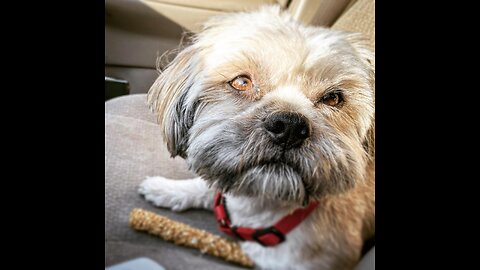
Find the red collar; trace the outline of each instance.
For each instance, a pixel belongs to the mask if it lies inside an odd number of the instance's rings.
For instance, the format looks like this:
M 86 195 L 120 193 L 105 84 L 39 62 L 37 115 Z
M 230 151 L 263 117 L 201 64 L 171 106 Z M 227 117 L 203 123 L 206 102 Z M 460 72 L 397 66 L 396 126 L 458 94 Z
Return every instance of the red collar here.
M 306 207 L 297 209 L 292 213 L 284 217 L 271 227 L 252 229 L 254 228 L 232 226 L 226 209 L 224 196 L 219 192 L 217 192 L 214 199 L 214 212 L 221 231 L 231 236 L 235 236 L 242 240 L 255 241 L 264 246 L 274 246 L 281 243 L 285 240 L 285 235 L 292 230 L 304 220 L 318 205 L 318 201 L 313 201 Z

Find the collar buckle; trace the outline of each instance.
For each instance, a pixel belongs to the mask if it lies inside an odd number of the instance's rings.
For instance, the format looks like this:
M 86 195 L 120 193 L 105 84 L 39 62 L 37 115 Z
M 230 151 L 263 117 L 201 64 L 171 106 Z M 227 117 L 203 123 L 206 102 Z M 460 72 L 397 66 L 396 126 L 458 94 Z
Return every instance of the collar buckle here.
M 281 232 L 277 230 L 274 226 L 272 226 L 267 228 L 256 230 L 252 237 L 255 241 L 263 246 L 274 246 L 281 243 L 286 240 L 285 239 L 285 235 Z

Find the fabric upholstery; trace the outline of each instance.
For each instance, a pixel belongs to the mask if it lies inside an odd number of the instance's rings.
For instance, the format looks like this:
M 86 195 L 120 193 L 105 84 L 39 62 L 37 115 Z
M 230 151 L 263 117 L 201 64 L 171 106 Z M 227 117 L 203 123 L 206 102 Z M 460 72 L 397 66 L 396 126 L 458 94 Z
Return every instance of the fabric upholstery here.
M 357 0 L 351 7 L 347 9 L 333 25 L 332 28 L 340 30 L 363 33 L 370 41 L 371 48 L 374 52 L 375 46 L 375 0 Z
M 355 270 L 374 270 L 375 268 L 375 247 L 373 247 L 370 251 L 366 253 L 362 259 L 356 267 Z
M 146 94 L 138 94 L 116 98 L 105 102 L 105 266 L 111 265 L 142 256 L 152 258 L 167 269 L 189 269 L 193 264 L 198 269 L 243 269 L 236 266 L 206 255 L 194 250 L 177 246 L 150 235 L 130 229 L 128 225 L 129 212 L 135 207 L 140 207 L 208 231 L 219 234 L 214 216 L 211 212 L 200 210 L 191 210 L 181 213 L 175 213 L 166 209 L 161 209 L 153 206 L 147 202 L 136 192 L 140 182 L 148 176 L 155 176 L 159 175 L 176 179 L 186 179 L 194 176 L 188 169 L 184 161 L 180 158 L 172 159 L 161 139 L 159 126 L 155 123 L 155 116 L 148 109 L 145 103 L 146 99 Z

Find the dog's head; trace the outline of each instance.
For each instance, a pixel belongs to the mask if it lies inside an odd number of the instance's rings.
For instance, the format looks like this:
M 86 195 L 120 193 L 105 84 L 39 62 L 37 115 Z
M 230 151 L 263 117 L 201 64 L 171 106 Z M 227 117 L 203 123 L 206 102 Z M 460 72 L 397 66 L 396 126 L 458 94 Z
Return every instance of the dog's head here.
M 373 55 L 365 46 L 358 34 L 346 33 L 323 28 L 302 26 L 276 8 L 265 8 L 257 12 L 230 14 L 215 17 L 207 22 L 202 32 L 193 37 L 191 45 L 183 49 L 161 74 L 149 91 L 148 102 L 158 114 L 168 148 L 172 155 L 184 157 L 192 169 L 214 187 L 233 194 L 260 197 L 293 202 L 303 202 L 309 197 L 319 198 L 324 195 L 344 191 L 363 179 L 367 163 L 373 159 L 374 137 L 374 78 Z

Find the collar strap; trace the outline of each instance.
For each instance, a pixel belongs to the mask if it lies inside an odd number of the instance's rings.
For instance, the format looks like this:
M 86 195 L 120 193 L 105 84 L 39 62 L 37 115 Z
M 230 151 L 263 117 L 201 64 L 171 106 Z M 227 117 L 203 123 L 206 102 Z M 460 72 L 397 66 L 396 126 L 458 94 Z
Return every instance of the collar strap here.
M 217 192 L 214 199 L 214 211 L 220 230 L 229 235 L 237 237 L 241 240 L 254 241 L 264 246 L 274 246 L 281 243 L 285 240 L 285 235 L 292 230 L 304 220 L 318 205 L 318 201 L 313 201 L 306 207 L 297 209 L 292 213 L 284 217 L 272 226 L 265 228 L 259 228 L 255 229 L 246 227 L 242 227 L 232 226 L 225 204 L 225 197 L 219 192 Z

